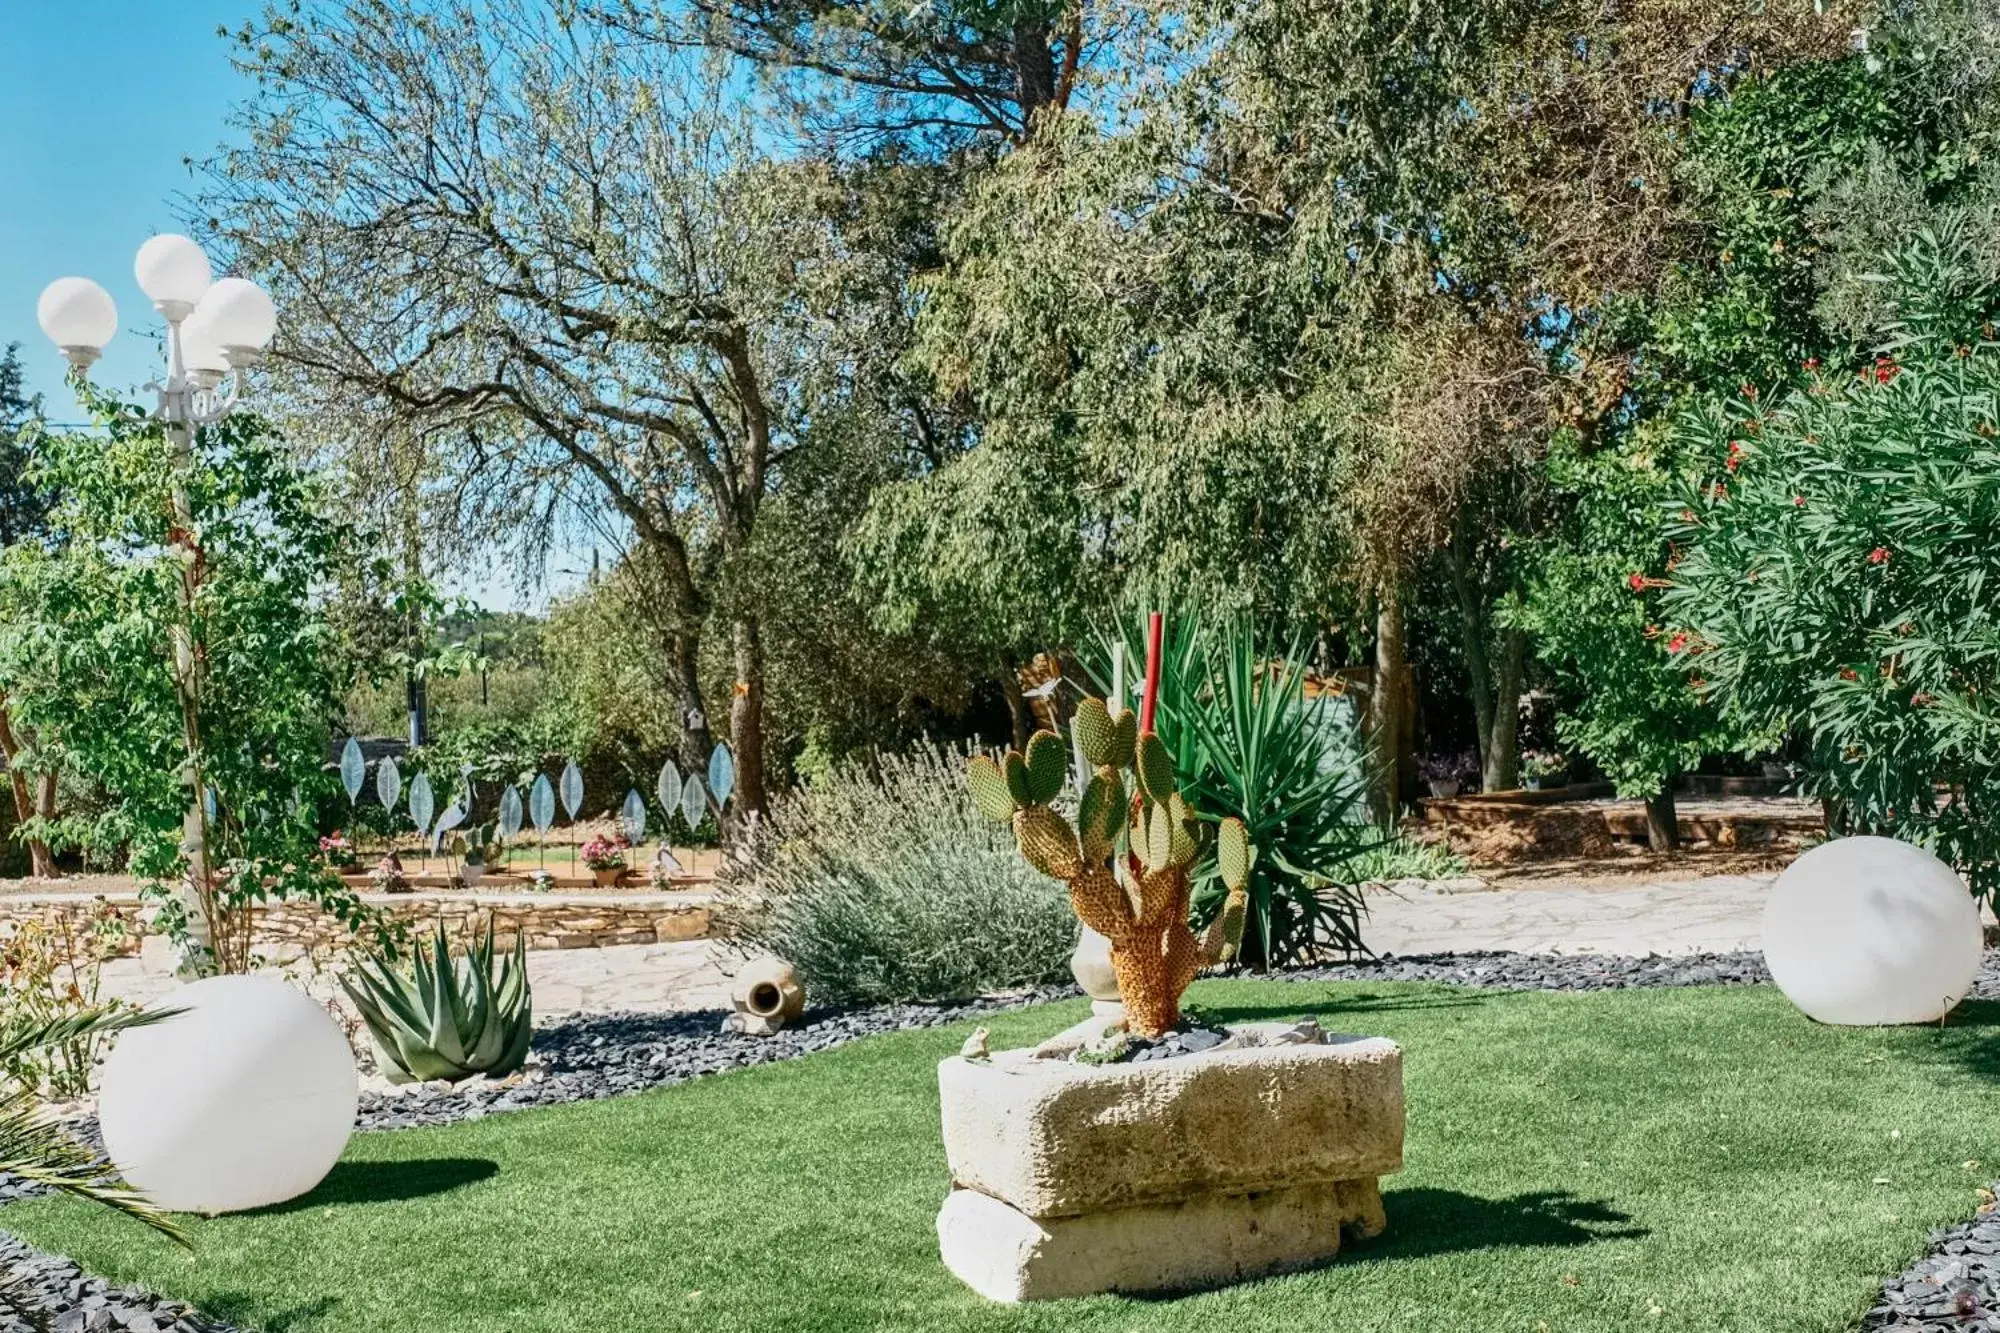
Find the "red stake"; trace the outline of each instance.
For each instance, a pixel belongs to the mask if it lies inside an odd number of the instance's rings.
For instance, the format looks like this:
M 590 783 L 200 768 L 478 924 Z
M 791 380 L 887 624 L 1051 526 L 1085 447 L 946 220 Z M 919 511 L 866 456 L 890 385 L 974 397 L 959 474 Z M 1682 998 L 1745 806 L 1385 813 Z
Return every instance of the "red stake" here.
M 1160 679 L 1163 638 L 1163 614 L 1158 612 L 1150 612 L 1148 622 L 1146 676 L 1138 729 L 1143 733 L 1153 731 L 1156 705 Z

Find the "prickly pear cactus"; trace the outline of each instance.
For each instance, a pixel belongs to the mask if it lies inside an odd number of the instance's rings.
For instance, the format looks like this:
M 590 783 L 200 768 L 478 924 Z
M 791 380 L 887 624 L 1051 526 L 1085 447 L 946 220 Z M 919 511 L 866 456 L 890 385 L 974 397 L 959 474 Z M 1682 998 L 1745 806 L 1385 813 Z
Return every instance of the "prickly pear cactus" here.
M 1061 790 L 1069 749 L 1053 731 L 1036 732 L 1024 752 L 1009 751 L 998 761 L 982 755 L 971 760 L 966 778 L 976 806 L 990 818 L 1011 824 L 1023 855 L 1038 871 L 1068 884 L 1074 909 L 1083 922 L 1108 938 L 1129 1031 L 1153 1039 L 1179 1025 L 1179 999 L 1202 967 L 1235 957 L 1246 916 L 1246 888 L 1254 855 L 1242 823 L 1231 817 L 1213 826 L 1200 819 L 1175 788 L 1171 758 L 1157 734 L 1139 731 L 1135 713 L 1112 714 L 1100 698 L 1080 703 L 1073 721 L 1076 745 L 1094 771 L 1080 797 L 1074 825 L 1049 806 Z M 1223 909 L 1199 941 L 1188 925 L 1190 873 L 1212 837 L 1227 895 Z

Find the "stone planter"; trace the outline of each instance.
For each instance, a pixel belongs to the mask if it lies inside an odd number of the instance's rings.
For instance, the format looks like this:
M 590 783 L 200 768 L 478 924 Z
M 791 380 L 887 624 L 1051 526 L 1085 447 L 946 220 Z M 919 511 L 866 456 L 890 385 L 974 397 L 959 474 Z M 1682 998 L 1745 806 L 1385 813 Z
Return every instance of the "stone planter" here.
M 1540 777 L 1528 777 L 1524 779 L 1524 788 L 1529 791 L 1543 791 L 1561 789 L 1567 785 L 1567 775 L 1552 775 Z
M 1435 798 L 1446 799 L 1458 796 L 1461 790 L 1461 782 L 1457 779 L 1429 780 L 1428 785 L 1431 796 Z
M 622 866 L 617 867 L 593 868 L 592 873 L 595 883 L 601 887 L 612 887 L 618 885 L 622 880 L 627 872 L 627 868 Z
M 1209 1287 L 1323 1263 L 1338 1255 L 1343 1232 L 1372 1237 L 1386 1225 L 1376 1181 L 1402 1167 L 1404 1108 L 1400 1047 L 1386 1039 L 1332 1036 L 1323 1044 L 1258 1045 L 1146 1063 L 1090 1065 L 1015 1050 L 983 1060 L 949 1059 L 939 1067 L 943 1133 L 954 1185 L 937 1221 L 942 1259 L 953 1273 L 988 1298 L 1003 1302 Z M 1267 1041 L 1286 1029 L 1266 1023 L 1231 1030 Z

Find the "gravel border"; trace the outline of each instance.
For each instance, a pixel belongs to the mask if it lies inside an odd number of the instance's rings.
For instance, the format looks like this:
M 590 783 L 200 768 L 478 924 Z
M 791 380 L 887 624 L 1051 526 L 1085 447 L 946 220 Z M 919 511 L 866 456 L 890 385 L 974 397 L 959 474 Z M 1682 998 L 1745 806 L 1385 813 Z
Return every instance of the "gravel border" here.
M 719 1009 L 658 1014 L 616 1013 L 567 1017 L 536 1033 L 531 1076 L 451 1088 L 431 1085 L 394 1094 L 363 1094 L 356 1129 L 386 1130 L 480 1119 L 494 1112 L 606 1098 L 827 1050 L 869 1035 L 930 1028 L 1080 995 L 1074 986 L 1056 985 L 948 1004 L 905 1004 L 808 1011 L 802 1023 L 767 1038 L 724 1032 Z M 1766 984 L 1770 978 L 1760 953 L 1740 952 L 1644 957 L 1477 952 L 1382 958 L 1290 970 L 1275 978 L 1300 982 L 1429 982 L 1508 991 L 1594 992 L 1617 989 Z M 67 1259 L 40 1253 L 0 1230 L 0 1333 L 237 1333 L 229 1324 L 206 1321 L 189 1307 L 86 1275 Z M 1862 1326 L 1866 1333 L 1960 1333 L 1981 1328 L 2000 1330 L 2000 1213 L 1984 1211 L 1973 1221 L 1935 1233 L 1925 1257 L 1886 1284 Z M 2000 953 L 1988 953 L 1972 995 L 2000 999 Z M 0 1205 L 41 1191 L 0 1175 Z M 82 1121 L 77 1132 L 94 1140 L 95 1121 Z

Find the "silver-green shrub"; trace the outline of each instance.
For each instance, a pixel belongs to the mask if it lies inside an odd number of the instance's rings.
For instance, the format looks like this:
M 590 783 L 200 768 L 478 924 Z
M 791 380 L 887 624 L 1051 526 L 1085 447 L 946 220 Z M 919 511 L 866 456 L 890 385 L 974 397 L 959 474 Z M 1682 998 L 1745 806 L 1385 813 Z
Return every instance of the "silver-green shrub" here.
M 967 753 L 923 745 L 909 753 L 846 763 L 774 807 L 750 849 L 724 872 L 718 887 L 721 929 L 733 948 L 746 955 L 775 954 L 797 967 L 813 1004 L 949 999 L 1064 978 L 1078 929 L 1062 885 L 1037 873 L 1020 857 L 1009 830 L 979 816 L 961 780 Z

